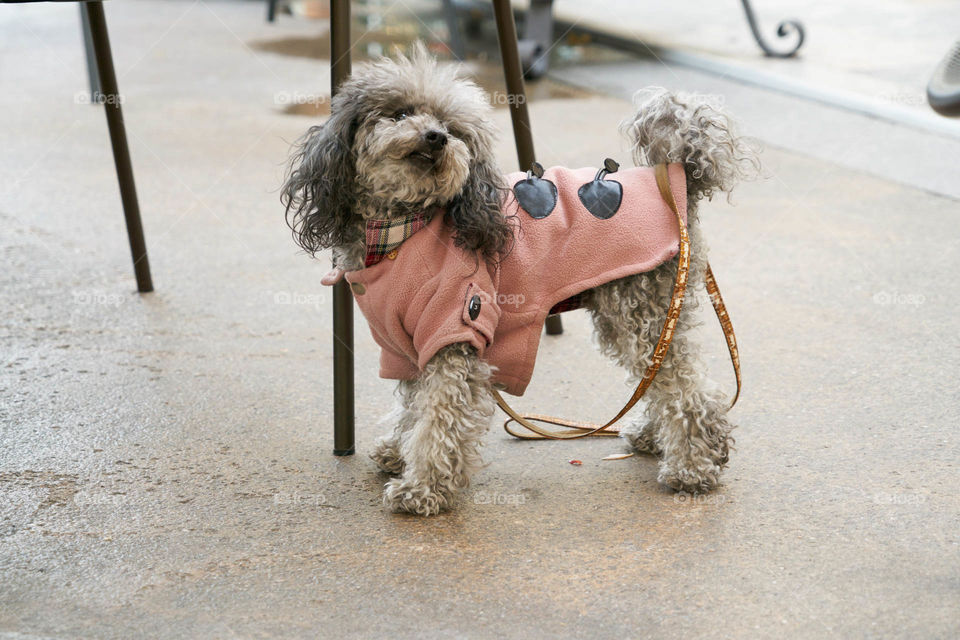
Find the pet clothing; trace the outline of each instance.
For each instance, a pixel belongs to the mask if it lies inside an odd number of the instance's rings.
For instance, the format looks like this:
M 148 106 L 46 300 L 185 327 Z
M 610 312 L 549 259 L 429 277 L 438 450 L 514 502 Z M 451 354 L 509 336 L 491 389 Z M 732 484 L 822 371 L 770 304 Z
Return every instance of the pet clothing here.
M 505 177 L 514 190 L 503 203 L 504 215 L 517 215 L 520 224 L 509 252 L 496 265 L 454 245 L 454 230 L 440 211 L 377 223 L 368 231 L 367 266 L 344 274 L 381 350 L 380 377 L 394 379 L 417 378 L 429 360 L 444 346 L 464 342 L 475 347 L 480 357 L 496 368 L 492 381 L 510 394 L 523 395 L 532 375 L 543 325 L 551 309 L 574 305 L 578 295 L 607 282 L 651 270 L 677 255 L 680 240 L 676 216 L 660 195 L 652 168 L 630 168 L 605 176 L 608 170 L 548 168 L 541 177 L 516 172 Z M 668 168 L 672 192 L 682 216 L 686 219 L 686 184 L 683 166 L 674 162 Z

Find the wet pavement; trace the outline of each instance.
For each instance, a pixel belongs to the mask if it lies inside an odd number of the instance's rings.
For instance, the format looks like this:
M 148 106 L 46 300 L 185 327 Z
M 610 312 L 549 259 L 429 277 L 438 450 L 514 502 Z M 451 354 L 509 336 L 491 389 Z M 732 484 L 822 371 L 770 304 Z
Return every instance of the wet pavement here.
M 960 503 L 953 485 L 958 473 L 960 287 L 954 279 L 960 242 L 960 203 L 943 184 L 885 177 L 879 156 L 920 157 L 913 131 L 895 129 L 870 164 L 820 158 L 787 135 L 807 118 L 830 119 L 830 113 L 797 110 L 777 125 L 779 98 L 729 83 L 709 87 L 742 113 L 742 128 L 765 139 L 765 180 L 741 186 L 731 204 L 715 200 L 703 213 L 713 264 L 741 343 L 746 392 L 735 410 L 737 444 L 720 490 L 704 497 L 676 494 L 656 484 L 656 461 L 646 456 L 603 462 L 602 457 L 625 450 L 618 441 L 514 442 L 495 426 L 487 438 L 486 466 L 452 512 L 428 520 L 390 514 L 380 507 L 381 476 L 367 457 L 392 385 L 377 378 L 377 348 L 357 317 L 357 456 L 332 457 L 330 296 L 318 280 L 328 267 L 297 252 L 283 223 L 278 191 L 288 146 L 314 119 L 288 113 L 291 104 L 324 104 L 329 75 L 324 60 L 263 45 L 323 37 L 322 23 L 285 17 L 265 25 L 262 3 L 147 1 L 106 6 L 157 292 L 135 294 L 103 113 L 83 101 L 86 82 L 75 5 L 4 6 L 0 12 L 0 133 L 0 638 L 539 637 L 955 637 L 960 629 Z M 517 407 L 595 420 L 618 408 L 630 390 L 619 371 L 594 352 L 585 315 L 566 314 L 564 335 L 543 340 L 537 374 Z M 630 108 L 615 85 L 596 63 L 597 85 L 530 101 L 537 153 L 546 164 L 594 165 L 606 155 L 628 162 L 615 127 Z M 702 331 L 716 380 L 732 389 L 721 332 L 706 314 Z M 508 112 L 494 111 L 502 135 L 496 152 L 504 169 L 515 169 Z M 847 134 L 880 146 L 868 122 L 851 122 Z M 561 64 L 552 83 L 591 86 Z M 832 131 L 811 129 L 804 143 L 823 148 Z M 678 85 L 698 79 L 674 68 Z M 638 60 L 636 81 L 654 73 Z

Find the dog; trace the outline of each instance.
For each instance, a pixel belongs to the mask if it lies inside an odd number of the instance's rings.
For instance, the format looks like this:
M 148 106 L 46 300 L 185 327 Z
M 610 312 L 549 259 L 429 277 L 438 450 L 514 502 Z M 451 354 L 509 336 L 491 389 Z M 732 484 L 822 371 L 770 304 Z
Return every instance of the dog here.
M 334 269 L 323 281 L 329 285 L 345 274 L 382 348 L 381 375 L 398 378 L 398 405 L 386 419 L 392 430 L 377 441 L 371 457 L 382 471 L 395 476 L 385 484 L 383 502 L 390 510 L 430 516 L 450 507 L 482 463 L 479 447 L 495 410 L 494 390 L 499 369 L 485 356 L 497 343 L 497 276 L 540 228 L 531 213 L 518 207 L 508 181 L 494 161 L 490 102 L 484 92 L 452 65 L 441 65 L 418 46 L 411 55 L 358 65 L 334 96 L 327 122 L 313 127 L 294 145 L 281 197 L 295 241 L 310 255 L 330 248 Z M 759 167 L 756 144 L 736 133 L 728 116 L 706 98 L 654 88 L 638 93 L 636 113 L 620 125 L 630 142 L 638 180 L 648 180 L 654 164 L 673 163 L 671 183 L 687 219 L 691 251 L 687 294 L 670 349 L 648 391 L 644 414 L 621 429 L 621 434 L 635 450 L 659 457 L 658 481 L 674 490 L 698 493 L 717 487 L 733 442 L 726 398 L 707 379 L 699 348 L 691 335 L 697 303 L 693 288 L 704 285 L 707 249 L 698 221 L 698 204 L 754 175 Z M 635 378 L 645 375 L 669 308 L 678 262 L 674 250 L 626 276 L 604 280 L 575 296 L 591 316 L 599 348 Z M 403 290 L 404 279 L 393 278 L 394 295 L 413 307 L 373 321 L 369 280 L 364 275 L 393 268 L 389 261 L 414 261 L 413 243 L 445 248 L 432 264 L 448 281 L 452 269 L 481 295 L 466 295 L 458 288 L 448 305 L 457 312 L 453 325 L 442 320 L 423 331 L 409 326 L 410 314 L 425 315 L 435 298 L 420 297 L 422 282 Z M 539 334 L 546 308 L 531 313 L 526 332 Z M 514 379 L 514 392 L 526 385 Z M 528 173 L 528 180 L 545 179 Z

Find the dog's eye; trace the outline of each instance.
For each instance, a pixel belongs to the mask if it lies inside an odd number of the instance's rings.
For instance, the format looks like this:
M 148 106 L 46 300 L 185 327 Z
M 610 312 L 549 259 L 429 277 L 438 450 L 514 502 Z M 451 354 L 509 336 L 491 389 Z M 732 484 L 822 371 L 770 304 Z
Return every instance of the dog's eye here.
M 408 117 L 409 113 L 406 109 L 401 109 L 396 112 L 391 116 L 393 120 L 398 121 L 403 120 Z

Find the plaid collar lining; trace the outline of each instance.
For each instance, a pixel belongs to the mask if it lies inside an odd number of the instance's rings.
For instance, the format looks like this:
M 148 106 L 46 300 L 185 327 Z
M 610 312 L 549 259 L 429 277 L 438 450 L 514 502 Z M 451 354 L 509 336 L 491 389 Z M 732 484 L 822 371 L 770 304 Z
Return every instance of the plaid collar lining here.
M 441 207 L 434 207 L 427 210 L 417 212 L 403 217 L 384 220 L 368 220 L 366 224 L 365 239 L 366 245 L 365 268 L 378 263 L 399 247 L 404 241 L 423 228 L 429 223 L 435 214 L 445 212 Z

